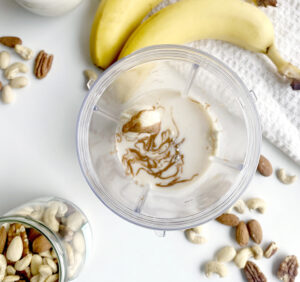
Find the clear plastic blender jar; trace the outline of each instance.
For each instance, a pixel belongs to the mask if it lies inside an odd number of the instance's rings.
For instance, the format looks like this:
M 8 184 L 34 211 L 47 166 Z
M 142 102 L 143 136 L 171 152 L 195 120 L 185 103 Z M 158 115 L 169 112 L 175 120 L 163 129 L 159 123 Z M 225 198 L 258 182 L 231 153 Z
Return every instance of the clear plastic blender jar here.
M 157 230 L 181 230 L 202 224 L 218 216 L 237 201 L 248 185 L 256 169 L 260 152 L 261 134 L 259 118 L 256 110 L 253 93 L 249 91 L 238 76 L 217 59 L 203 52 L 188 47 L 173 45 L 160 45 L 146 48 L 138 51 L 112 65 L 95 83 L 86 98 L 82 106 L 78 122 L 77 143 L 79 160 L 84 175 L 91 188 L 99 199 L 109 208 L 124 219 L 141 226 Z M 192 185 L 179 189 L 137 185 L 125 172 L 115 152 L 115 135 L 121 113 L 136 102 L 140 97 L 156 90 L 173 90 L 183 93 L 189 97 L 209 106 L 210 115 L 215 119 L 217 126 L 218 142 L 216 154 L 210 158 L 210 165 L 196 185 Z

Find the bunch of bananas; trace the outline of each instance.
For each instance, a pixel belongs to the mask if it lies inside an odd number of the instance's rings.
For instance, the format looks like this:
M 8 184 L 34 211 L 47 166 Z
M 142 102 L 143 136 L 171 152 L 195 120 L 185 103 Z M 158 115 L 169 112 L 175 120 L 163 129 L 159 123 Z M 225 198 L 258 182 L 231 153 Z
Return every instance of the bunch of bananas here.
M 91 33 L 90 42 L 90 49 L 93 62 L 101 68 L 106 68 L 116 60 L 144 47 L 159 44 L 180 44 L 202 39 L 216 39 L 226 41 L 251 51 L 267 55 L 272 61 L 281 75 L 293 80 L 300 80 L 300 70 L 282 58 L 277 49 L 274 42 L 274 30 L 270 19 L 257 7 L 242 0 L 182 0 L 166 7 L 150 17 L 145 22 L 141 23 L 144 18 L 161 0 L 102 0 L 96 14 Z

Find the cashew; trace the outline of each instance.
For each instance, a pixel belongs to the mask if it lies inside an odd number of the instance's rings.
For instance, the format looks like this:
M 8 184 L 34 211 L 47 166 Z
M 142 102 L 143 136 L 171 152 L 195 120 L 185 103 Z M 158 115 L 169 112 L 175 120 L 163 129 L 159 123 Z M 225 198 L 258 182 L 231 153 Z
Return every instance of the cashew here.
M 73 248 L 72 247 L 69 243 L 65 242 L 65 245 L 67 256 L 68 261 L 69 265 L 73 265 L 75 261 Z
M 234 259 L 235 264 L 240 268 L 244 268 L 249 258 L 253 257 L 254 255 L 252 249 L 248 247 L 241 249 L 237 252 L 237 254 Z
M 290 184 L 294 183 L 297 179 L 298 178 L 297 175 L 287 175 L 285 169 L 281 168 L 282 169 L 277 170 L 277 176 L 280 181 L 284 184 Z
M 44 281 L 47 282 L 53 282 L 58 281 L 59 277 L 59 275 L 58 274 L 54 274 L 50 276 Z
M 5 275 L 7 264 L 7 263 L 6 259 L 4 255 L 0 254 L 0 281 L 2 281 Z
M 45 278 L 51 275 L 52 274 L 52 270 L 50 266 L 48 265 L 40 265 L 39 268 L 39 272 L 40 276 L 45 277 Z
M 72 241 L 74 249 L 78 252 L 80 253 L 84 253 L 85 251 L 85 241 L 83 235 L 81 231 L 77 231 L 79 232 L 76 232 L 73 238 L 73 241 Z
M 16 100 L 16 96 L 12 89 L 9 85 L 7 85 L 2 88 L 2 95 L 1 97 L 3 102 L 7 104 L 11 104 L 15 102 Z
M 236 255 L 236 250 L 231 246 L 226 246 L 222 248 L 217 252 L 216 257 L 217 261 L 222 262 L 229 262 L 233 260 Z
M 90 89 L 91 87 L 97 79 L 98 77 L 97 73 L 95 71 L 88 69 L 84 71 L 84 75 L 86 76 L 87 80 L 87 88 Z
M 30 282 L 38 282 L 40 277 L 40 275 L 36 274 L 38 275 L 33 275 L 35 276 L 31 277 Z
M 32 59 L 33 55 L 33 51 L 29 48 L 19 44 L 15 45 L 15 49 L 14 47 L 16 53 L 20 55 L 24 60 L 28 60 Z
M 3 51 L 1 52 L 0 53 L 0 69 L 4 69 L 3 70 L 7 68 L 9 66 L 10 60 L 10 54 L 8 52 L 4 51 Z
M 53 259 L 57 259 L 57 255 L 54 249 L 52 249 L 51 252 L 51 256 Z
M 31 265 L 30 266 L 32 275 L 37 275 L 39 272 L 39 268 L 41 264 L 42 266 L 42 257 L 36 254 L 34 255 L 33 256 L 31 261 Z
M 25 77 L 23 76 L 19 76 L 21 77 L 17 77 L 11 80 L 10 79 L 9 85 L 13 88 L 22 88 L 28 85 L 28 79 Z
M 23 245 L 22 240 L 20 236 L 15 236 L 9 245 L 7 249 L 6 255 L 7 259 L 13 262 L 15 262 L 19 260 L 22 256 L 23 249 Z
M 54 259 L 48 258 L 44 258 L 43 260 L 43 264 L 46 265 L 50 266 L 50 267 L 52 271 L 52 273 L 56 273 L 58 271 L 57 264 L 52 260 Z
M 59 231 L 59 223 L 57 219 L 56 220 L 56 215 L 59 209 L 59 204 L 58 206 L 57 202 L 52 202 L 49 207 L 45 210 L 45 212 L 43 216 L 43 220 L 44 222 L 52 231 L 57 232 Z
M 82 216 L 79 212 L 75 212 L 73 213 L 67 217 L 66 224 L 66 226 L 72 230 L 73 231 L 77 231 L 82 225 L 84 220 Z
M 239 213 L 243 214 L 246 210 L 247 207 L 245 203 L 242 199 L 239 199 L 233 206 L 234 210 L 238 212 Z
M 15 269 L 18 271 L 22 271 L 26 269 L 30 264 L 32 259 L 32 254 L 29 254 L 23 258 L 15 263 Z
M 16 274 L 16 270 L 15 269 L 12 265 L 8 265 L 6 268 L 6 274 L 9 275 L 15 275 Z M 1 277 L 0 279 L 1 281 Z
M 49 205 L 56 205 L 58 206 L 58 210 L 56 214 L 56 216 L 61 217 L 62 217 L 66 214 L 68 210 L 68 206 L 65 204 L 61 202 L 55 201 L 51 202 L 50 201 Z
M 252 209 L 256 210 L 261 213 L 264 213 L 266 209 L 266 203 L 263 199 L 257 198 L 252 198 L 248 200 L 247 200 L 246 204 L 251 211 Z
M 228 275 L 228 270 L 225 264 L 222 263 L 217 261 L 211 261 L 207 263 L 206 262 L 205 269 L 205 273 L 207 277 L 210 277 L 212 273 L 217 273 L 220 277 L 224 277 Z
M 78 253 L 75 253 L 74 260 L 74 264 L 70 266 L 69 265 L 68 272 L 68 277 L 70 278 L 74 276 L 77 272 L 82 262 L 82 254 Z
M 38 254 L 42 257 L 52 258 L 52 256 L 50 252 L 50 250 L 46 250 L 48 251 L 41 252 Z
M 7 67 L 4 73 L 5 77 L 9 80 L 14 78 L 16 77 L 18 73 L 27 73 L 28 71 L 28 67 L 24 64 L 19 62 L 11 64 L 9 67 Z
M 6 276 L 3 280 L 3 282 L 12 282 L 20 280 L 20 276 L 18 275 L 10 275 Z
M 28 206 L 27 207 L 21 208 L 22 209 L 16 211 L 16 214 L 19 215 L 23 216 L 27 216 L 31 215 L 31 214 L 34 210 L 32 207 Z
M 207 241 L 206 238 L 200 235 L 203 231 L 203 227 L 202 226 L 198 226 L 190 229 L 185 230 L 185 235 L 189 242 L 196 244 L 202 244 L 206 242 Z
M 33 206 L 34 210 L 31 214 L 30 217 L 36 220 L 42 220 L 42 218 L 44 214 L 44 207 L 40 206 L 34 206 L 34 208 Z
M 255 245 L 251 247 L 251 252 L 252 250 L 255 259 L 257 260 L 262 258 L 263 256 L 263 252 L 262 248 L 258 245 Z

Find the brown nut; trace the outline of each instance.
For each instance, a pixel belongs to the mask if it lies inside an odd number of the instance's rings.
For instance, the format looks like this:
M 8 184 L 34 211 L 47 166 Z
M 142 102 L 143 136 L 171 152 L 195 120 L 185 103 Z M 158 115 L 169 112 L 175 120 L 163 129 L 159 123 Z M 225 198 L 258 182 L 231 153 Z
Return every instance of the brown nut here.
M 53 55 L 50 55 L 45 52 L 43 50 L 39 52 L 35 60 L 34 72 L 35 76 L 39 79 L 46 77 L 52 66 L 53 59 Z
M 296 80 L 294 79 L 291 84 L 291 88 L 294 90 L 300 90 L 300 80 Z
M 0 91 L 1 91 L 3 86 L 1 80 L 0 83 Z
M 4 250 L 6 242 L 7 236 L 7 232 L 4 226 L 2 226 L 0 230 L 0 254 L 2 254 Z
M 248 221 L 247 225 L 249 234 L 251 238 L 255 243 L 260 244 L 262 240 L 263 234 L 261 226 L 258 221 L 253 219 L 253 220 Z
M 264 256 L 267 258 L 270 258 L 271 257 L 277 252 L 278 248 L 277 244 L 275 242 L 271 242 L 267 247 L 264 252 Z
M 5 36 L 4 37 L 0 37 L 0 43 L 8 47 L 13 48 L 18 44 L 22 45 L 22 41 L 19 37 Z
M 50 250 L 52 246 L 51 245 L 51 244 L 45 236 L 41 235 L 40 235 L 33 241 L 32 245 L 32 249 L 34 253 L 41 253 Z
M 258 266 L 254 263 L 250 261 L 247 261 L 246 265 L 244 269 L 244 272 L 248 282 L 267 282 L 267 280 L 265 276 L 261 271 Z
M 232 226 L 237 226 L 239 223 L 239 218 L 235 215 L 233 214 L 225 213 L 216 218 L 217 221 L 225 225 Z
M 32 242 L 39 236 L 40 236 L 39 230 L 38 232 L 36 229 L 32 228 L 30 228 L 28 232 L 28 238 L 30 242 Z
M 273 173 L 273 169 L 271 164 L 269 160 L 262 155 L 261 154 L 259 161 L 259 163 L 257 169 L 260 174 L 266 177 L 271 175 Z
M 294 282 L 296 277 L 298 273 L 298 267 L 299 267 L 297 258 L 295 255 L 291 255 L 289 256 L 288 256 L 282 261 L 280 265 L 277 273 L 277 277 L 281 280 L 285 282 Z
M 236 230 L 236 239 L 237 243 L 241 246 L 246 246 L 248 244 L 249 240 L 249 234 L 246 223 L 242 221 L 237 225 Z

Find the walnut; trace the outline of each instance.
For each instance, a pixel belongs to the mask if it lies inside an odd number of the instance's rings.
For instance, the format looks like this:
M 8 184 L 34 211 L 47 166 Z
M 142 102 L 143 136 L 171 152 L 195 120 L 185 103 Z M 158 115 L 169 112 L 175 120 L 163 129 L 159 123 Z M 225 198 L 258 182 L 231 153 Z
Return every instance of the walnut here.
M 278 270 L 277 275 L 277 277 L 281 280 L 285 282 L 294 282 L 296 277 L 298 273 L 298 268 L 299 266 L 298 261 L 296 256 L 292 255 L 291 256 L 287 256 L 281 263 Z
M 37 78 L 40 79 L 44 78 L 47 75 L 51 68 L 53 60 L 53 55 L 50 55 L 43 51 L 40 51 L 35 60 L 34 73 Z
M 260 270 L 256 264 L 250 261 L 247 261 L 245 268 L 244 267 L 244 272 L 248 282 L 267 282 L 267 280 L 265 276 Z

